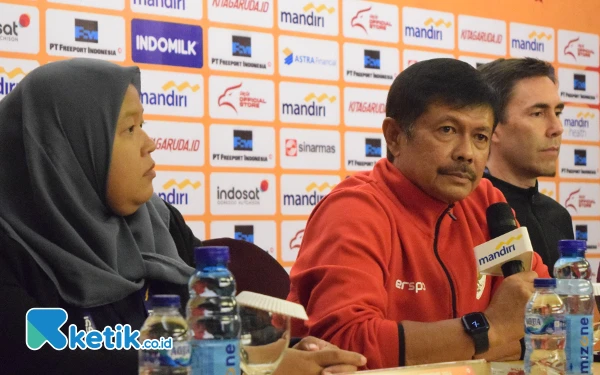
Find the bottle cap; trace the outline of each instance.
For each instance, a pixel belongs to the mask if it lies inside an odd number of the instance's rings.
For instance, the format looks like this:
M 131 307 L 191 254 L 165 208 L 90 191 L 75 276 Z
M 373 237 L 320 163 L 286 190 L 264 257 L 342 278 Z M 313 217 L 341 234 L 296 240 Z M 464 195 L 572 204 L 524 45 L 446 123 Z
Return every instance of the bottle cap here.
M 180 306 L 180 296 L 178 295 L 168 295 L 164 294 L 162 295 L 153 295 L 152 298 L 152 306 L 155 307 L 174 307 L 179 308 Z
M 537 278 L 535 279 L 534 280 L 534 287 L 537 288 L 546 288 L 550 287 L 551 288 L 555 288 L 556 286 L 556 279 L 552 278 Z
M 561 256 L 568 256 L 585 257 L 585 253 L 587 249 L 587 242 L 582 240 L 560 240 L 558 244 L 558 248 Z
M 225 246 L 209 246 L 207 247 L 197 247 L 194 249 L 195 261 L 197 266 L 211 266 L 224 265 L 228 263 L 229 259 L 229 247 Z

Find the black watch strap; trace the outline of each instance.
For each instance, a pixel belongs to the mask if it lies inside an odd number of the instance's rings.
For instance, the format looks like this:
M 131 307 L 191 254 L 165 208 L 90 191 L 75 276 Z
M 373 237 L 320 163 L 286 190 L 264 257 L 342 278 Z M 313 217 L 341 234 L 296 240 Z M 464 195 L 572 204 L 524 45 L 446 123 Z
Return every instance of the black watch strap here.
M 470 335 L 473 341 L 475 349 L 475 355 L 485 353 L 489 348 L 489 337 L 488 339 L 489 324 L 484 314 L 480 312 L 475 312 L 473 313 L 467 314 L 461 318 L 466 333 Z

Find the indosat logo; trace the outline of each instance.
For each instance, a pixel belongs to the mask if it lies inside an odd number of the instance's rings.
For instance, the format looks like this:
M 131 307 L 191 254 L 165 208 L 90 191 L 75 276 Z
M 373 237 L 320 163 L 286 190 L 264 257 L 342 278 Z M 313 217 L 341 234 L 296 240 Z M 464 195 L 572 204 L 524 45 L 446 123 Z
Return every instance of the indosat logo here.
M 317 15 L 323 11 L 332 14 L 336 11 L 334 7 L 328 7 L 322 4 L 316 6 L 311 2 L 302 7 L 303 13 L 283 11 L 280 11 L 280 22 L 282 23 L 323 28 L 325 27 L 325 17 Z
M 404 36 L 409 37 L 420 39 L 435 40 L 444 40 L 444 32 L 452 26 L 452 22 L 440 18 L 436 20 L 434 18 L 430 17 L 422 24 L 426 27 L 404 26 Z
M 314 206 L 318 203 L 325 197 L 327 193 L 322 193 L 326 190 L 331 191 L 336 185 L 331 185 L 327 182 L 320 184 L 313 182 L 305 187 L 306 194 L 283 194 L 283 206 Z
M 40 350 L 46 343 L 56 350 L 63 350 L 67 348 L 71 350 L 97 350 L 103 348 L 110 350 L 148 349 L 159 350 L 168 350 L 173 349 L 173 338 L 147 339 L 140 343 L 139 338 L 141 333 L 137 330 L 132 330 L 129 324 L 117 324 L 114 329 L 108 325 L 103 331 L 93 330 L 78 330 L 75 324 L 68 325 L 68 337 L 61 331 L 61 327 L 65 324 L 68 318 L 68 313 L 62 308 L 32 308 L 26 314 L 26 345 L 31 350 Z
M 188 96 L 183 93 L 186 89 L 194 93 L 201 89 L 198 84 L 191 85 L 188 81 L 177 84 L 174 80 L 170 80 L 161 87 L 163 92 L 142 91 L 140 99 L 143 105 L 150 105 L 171 107 L 180 108 L 188 108 Z
M 285 65 L 291 65 L 295 63 L 305 65 L 316 65 L 333 66 L 337 66 L 337 61 L 334 59 L 323 59 L 317 56 L 309 55 L 296 55 L 290 48 L 286 48 L 281 52 L 285 55 L 284 62 Z
M 521 39 L 515 38 L 511 39 L 511 47 L 514 49 L 537 52 L 545 52 L 546 43 L 550 43 L 552 39 L 552 35 L 542 32 L 538 34 L 536 31 L 532 31 L 532 32 L 528 34 L 528 39 Z
M 13 42 L 19 42 L 19 36 L 20 28 L 26 28 L 31 24 L 31 19 L 29 15 L 24 13 L 25 14 L 20 15 L 19 19 L 12 22 L 13 23 L 0 24 L 0 41 Z
M 330 96 L 324 93 L 316 95 L 313 91 L 304 97 L 304 102 L 311 104 L 286 103 L 282 103 L 282 113 L 285 115 L 319 117 L 327 117 L 327 105 L 320 104 L 324 102 L 328 102 L 332 104 L 337 100 L 336 96 Z
M 267 192 L 269 188 L 269 184 L 267 180 L 262 180 L 260 186 L 252 189 L 240 189 L 236 187 L 226 188 L 217 187 L 217 204 L 222 205 L 260 205 L 260 197 L 261 193 Z
M 201 187 L 201 183 L 198 181 L 193 182 L 189 179 L 185 179 L 180 182 L 174 179 L 169 179 L 163 186 L 164 191 L 158 193 L 158 196 L 166 202 L 173 205 L 189 205 L 189 193 L 182 191 L 189 187 L 191 189 L 196 190 Z

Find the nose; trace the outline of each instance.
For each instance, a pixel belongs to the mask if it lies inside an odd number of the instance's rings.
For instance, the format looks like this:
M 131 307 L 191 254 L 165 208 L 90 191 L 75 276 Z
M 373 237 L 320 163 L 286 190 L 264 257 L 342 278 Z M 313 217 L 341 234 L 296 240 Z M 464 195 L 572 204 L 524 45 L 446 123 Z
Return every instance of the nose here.
M 142 150 L 143 154 L 147 153 L 149 154 L 156 150 L 156 145 L 154 141 L 148 136 L 146 132 L 142 129 L 144 140 Z
M 474 156 L 473 143 L 469 136 L 465 134 L 464 136 L 457 137 L 457 143 L 454 149 L 453 158 L 454 160 L 463 162 L 472 163 Z
M 563 124 L 561 119 L 557 116 L 553 116 L 548 125 L 547 131 L 546 134 L 549 138 L 552 138 L 561 136 L 564 130 Z

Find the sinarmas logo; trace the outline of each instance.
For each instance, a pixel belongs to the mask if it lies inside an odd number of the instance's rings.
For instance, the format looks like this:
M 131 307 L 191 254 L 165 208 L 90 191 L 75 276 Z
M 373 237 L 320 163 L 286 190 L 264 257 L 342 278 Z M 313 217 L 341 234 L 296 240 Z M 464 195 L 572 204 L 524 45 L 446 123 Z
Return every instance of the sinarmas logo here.
M 72 350 L 79 349 L 87 349 L 96 350 L 103 347 L 110 350 L 147 349 L 161 350 L 173 348 L 173 338 L 147 339 L 142 343 L 139 342 L 140 331 L 131 329 L 129 324 L 117 324 L 114 329 L 108 326 L 101 331 L 95 330 L 78 330 L 76 325 L 71 324 L 68 329 L 68 337 L 60 330 L 68 318 L 68 313 L 62 308 L 32 308 L 26 314 L 26 346 L 32 350 L 38 350 L 47 343 L 56 350 L 62 350 L 68 347 Z

